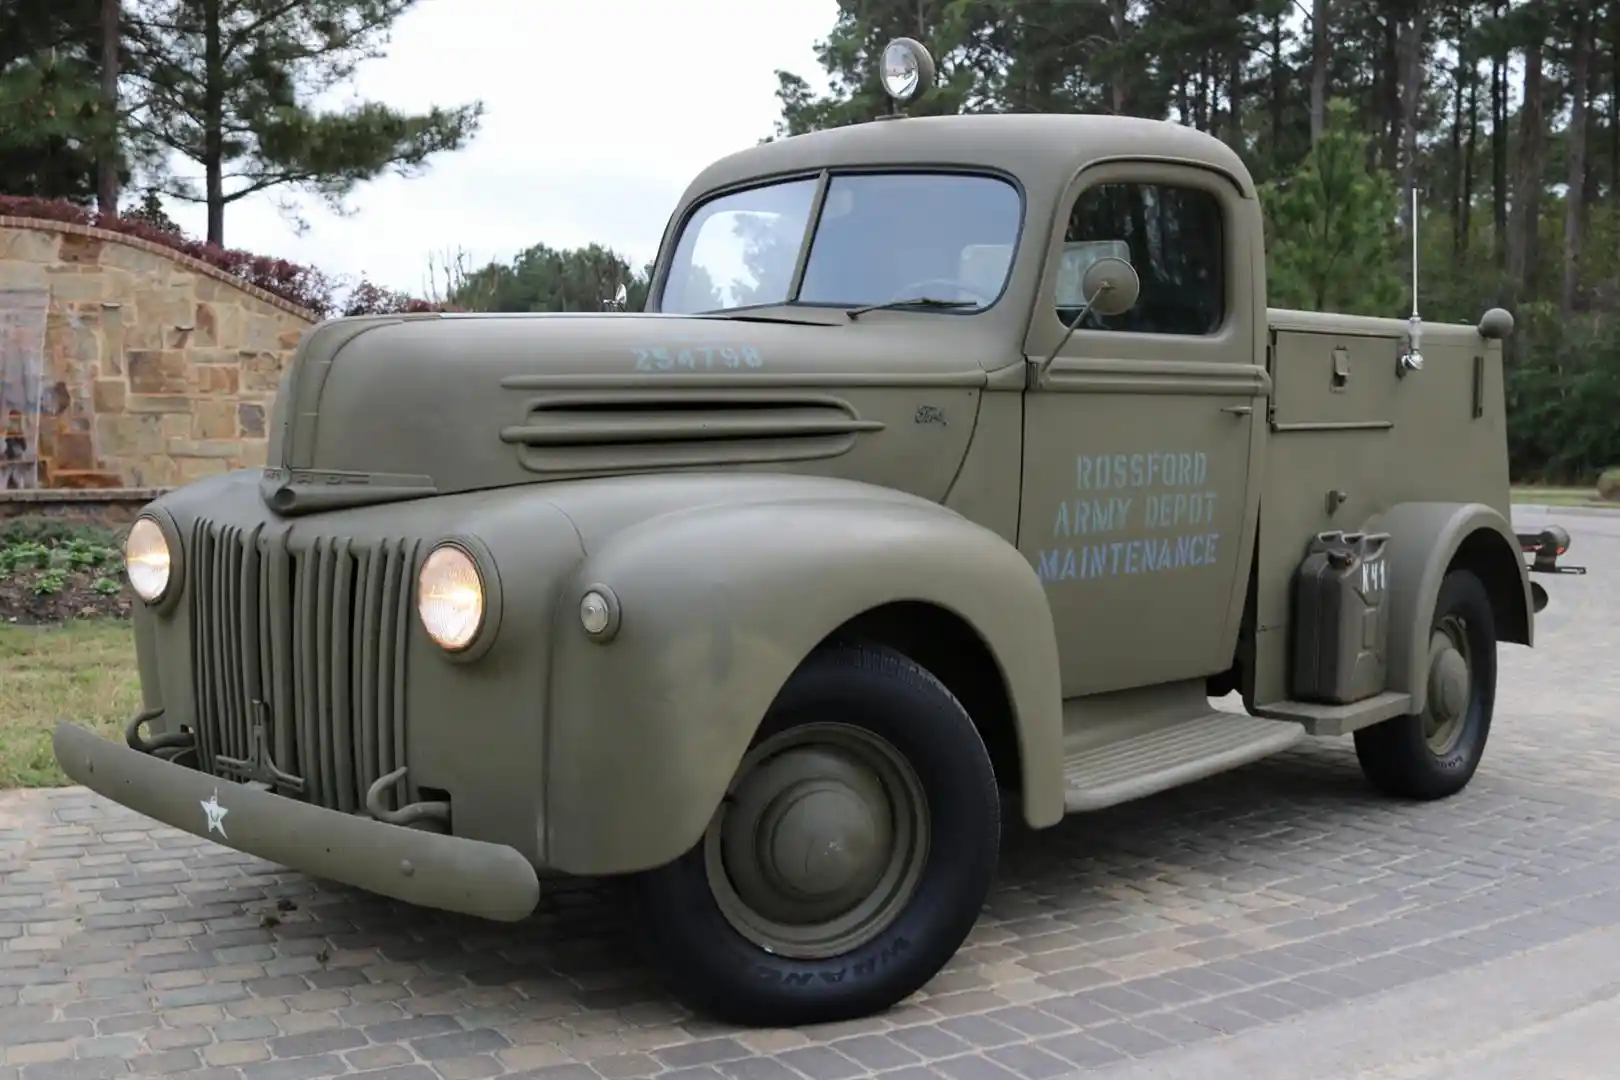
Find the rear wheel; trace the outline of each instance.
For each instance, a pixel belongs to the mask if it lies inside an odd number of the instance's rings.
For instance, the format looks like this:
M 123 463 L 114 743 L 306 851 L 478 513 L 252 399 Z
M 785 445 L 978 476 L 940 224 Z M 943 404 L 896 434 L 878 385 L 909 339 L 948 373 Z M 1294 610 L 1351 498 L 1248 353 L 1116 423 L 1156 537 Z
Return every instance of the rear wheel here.
M 875 646 L 838 646 L 817 652 L 794 674 L 774 703 L 703 838 L 684 857 L 643 877 L 651 942 L 667 979 L 683 1001 L 717 1019 L 742 1024 L 790 1026 L 858 1017 L 889 1007 L 922 987 L 956 951 L 976 921 L 994 876 L 999 844 L 999 797 L 988 753 L 965 710 L 937 679 L 898 652 Z
M 1368 780 L 1387 794 L 1429 801 L 1453 795 L 1468 785 L 1482 758 L 1493 718 L 1496 677 L 1496 637 L 1493 611 L 1487 590 L 1475 573 L 1455 569 L 1443 579 L 1430 626 L 1426 702 L 1422 713 L 1398 717 L 1355 733 L 1357 757 Z

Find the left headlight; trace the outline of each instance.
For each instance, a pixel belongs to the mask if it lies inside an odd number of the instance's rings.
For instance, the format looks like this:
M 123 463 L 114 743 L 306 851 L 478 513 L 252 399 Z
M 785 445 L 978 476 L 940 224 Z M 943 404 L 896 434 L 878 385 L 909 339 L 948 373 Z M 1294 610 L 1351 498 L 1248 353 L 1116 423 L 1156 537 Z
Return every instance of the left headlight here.
M 465 649 L 475 641 L 484 622 L 486 606 L 485 586 L 475 560 L 458 545 L 443 544 L 433 550 L 424 562 L 418 576 L 417 611 L 424 630 L 435 643 L 450 652 L 458 652 Z
M 173 560 L 169 545 L 161 527 L 151 517 L 139 517 L 131 527 L 125 541 L 125 560 L 126 572 L 133 589 L 145 603 L 154 604 L 161 600 L 168 591 Z

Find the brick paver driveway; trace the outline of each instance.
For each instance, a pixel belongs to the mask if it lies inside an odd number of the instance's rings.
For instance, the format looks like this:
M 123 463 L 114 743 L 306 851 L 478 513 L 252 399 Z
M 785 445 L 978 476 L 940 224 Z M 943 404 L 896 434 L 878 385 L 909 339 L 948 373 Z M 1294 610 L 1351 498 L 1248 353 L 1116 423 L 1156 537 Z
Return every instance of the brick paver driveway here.
M 1620 518 L 1570 517 L 1576 556 L 1594 575 L 1545 580 L 1554 600 L 1538 651 L 1504 648 L 1498 724 L 1482 773 L 1467 793 L 1439 805 L 1400 805 L 1370 794 L 1346 742 L 1326 742 L 1172 794 L 1008 838 L 1001 881 L 968 945 L 927 991 L 885 1017 L 799 1031 L 736 1031 L 690 1020 L 646 976 L 621 902 L 607 887 L 572 885 L 550 892 L 540 915 L 516 929 L 420 911 L 316 882 L 138 818 L 80 790 L 0 796 L 0 1080 L 173 1074 L 275 1080 L 359 1073 L 398 1080 L 519 1074 L 582 1080 L 661 1076 L 691 1080 L 834 1080 L 874 1074 L 1037 1080 L 1289 1020 L 1620 921 L 1620 753 L 1610 729 L 1617 691 L 1615 575 L 1620 569 Z

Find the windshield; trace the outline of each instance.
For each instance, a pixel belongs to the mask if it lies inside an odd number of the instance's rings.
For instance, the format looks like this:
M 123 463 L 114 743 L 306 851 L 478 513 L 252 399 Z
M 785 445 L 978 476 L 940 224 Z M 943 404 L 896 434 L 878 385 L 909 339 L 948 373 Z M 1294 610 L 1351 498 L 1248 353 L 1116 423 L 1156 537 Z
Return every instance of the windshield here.
M 694 313 L 770 304 L 793 303 L 855 307 L 905 300 L 943 301 L 951 306 L 938 309 L 971 313 L 995 303 L 1008 275 L 1019 230 L 1022 203 L 1016 187 L 1002 179 L 981 175 L 905 172 L 840 175 L 831 179 L 797 296 L 790 296 L 796 260 L 813 211 L 817 180 L 812 178 L 770 184 L 721 196 L 702 205 L 687 221 L 676 247 L 659 308 L 665 312 Z

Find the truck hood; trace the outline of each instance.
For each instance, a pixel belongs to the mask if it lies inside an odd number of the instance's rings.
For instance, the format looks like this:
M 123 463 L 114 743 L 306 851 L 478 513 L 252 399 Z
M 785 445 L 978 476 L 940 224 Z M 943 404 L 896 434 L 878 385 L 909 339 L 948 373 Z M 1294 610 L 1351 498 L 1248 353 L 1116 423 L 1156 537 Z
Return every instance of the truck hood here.
M 901 485 L 932 498 L 942 497 L 961 455 L 986 372 L 1022 360 L 1003 345 L 995 352 L 966 319 L 877 312 L 855 321 L 792 322 L 624 313 L 366 317 L 331 320 L 308 333 L 285 372 L 277 399 L 261 490 L 272 510 L 293 514 L 549 480 L 675 469 L 764 468 L 833 473 L 892 483 L 886 472 L 917 479 Z M 921 450 L 909 449 L 925 406 L 968 422 Z

